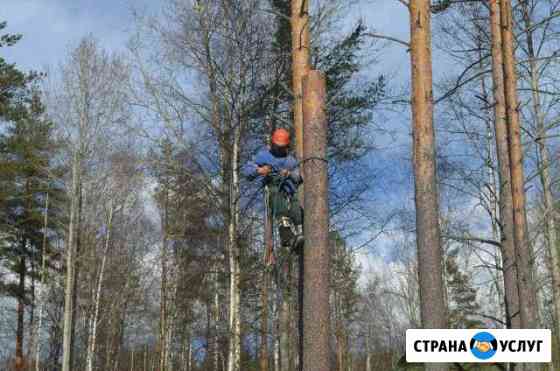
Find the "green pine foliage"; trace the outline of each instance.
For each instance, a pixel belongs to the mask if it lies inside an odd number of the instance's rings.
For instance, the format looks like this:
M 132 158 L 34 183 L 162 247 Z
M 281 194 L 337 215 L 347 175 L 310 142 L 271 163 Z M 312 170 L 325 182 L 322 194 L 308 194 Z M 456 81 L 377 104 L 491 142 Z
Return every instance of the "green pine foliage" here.
M 347 161 L 356 160 L 367 154 L 369 150 L 373 149 L 368 132 L 368 127 L 373 121 L 373 111 L 385 94 L 386 87 L 385 78 L 381 75 L 369 82 L 357 82 L 356 78 L 363 67 L 360 63 L 361 57 L 360 53 L 366 42 L 365 36 L 366 28 L 363 24 L 359 23 L 350 34 L 328 48 L 322 48 L 327 51 L 322 53 L 317 52 L 315 65 L 326 74 L 329 129 L 329 155 L 338 161 Z
M 449 321 L 451 328 L 464 329 L 479 328 L 483 328 L 484 324 L 480 320 L 476 319 L 476 313 L 480 312 L 480 307 L 477 301 L 477 290 L 472 285 L 471 278 L 466 274 L 461 271 L 457 263 L 457 252 L 453 251 L 448 257 L 445 264 L 449 302 Z
M 7 123 L 0 137 L 0 213 L 2 217 L 0 224 L 0 233 L 3 237 L 0 246 L 0 261 L 4 268 L 16 274 L 23 274 L 27 277 L 38 278 L 43 253 L 48 254 L 51 263 L 56 256 L 52 242 L 60 237 L 61 232 L 59 226 L 62 218 L 63 192 L 60 182 L 60 170 L 54 164 L 56 144 L 53 138 L 53 124 L 45 119 L 43 105 L 35 88 L 27 88 L 22 92 L 18 92 L 23 99 L 12 105 L 11 110 L 13 120 Z M 3 284 L 3 293 L 25 301 L 27 293 L 21 292 L 14 283 L 8 282 Z M 49 224 L 45 230 L 44 221 L 47 192 L 49 196 Z M 45 251 L 43 251 L 43 242 L 45 236 L 47 242 Z
M 34 72 L 29 73 L 25 73 L 19 70 L 15 64 L 8 63 L 5 59 L 0 56 L 0 121 L 10 119 L 13 115 L 18 113 L 13 111 L 14 107 L 13 103 L 24 98 L 24 88 L 38 77 L 38 74 Z M 18 34 L 2 34 L 7 25 L 7 22 L 0 22 L 0 48 L 12 46 L 18 42 L 22 36 Z
M 273 47 L 276 53 L 291 56 L 291 26 L 290 22 L 291 10 L 291 0 L 271 0 L 271 6 L 276 15 L 276 31 L 274 36 Z

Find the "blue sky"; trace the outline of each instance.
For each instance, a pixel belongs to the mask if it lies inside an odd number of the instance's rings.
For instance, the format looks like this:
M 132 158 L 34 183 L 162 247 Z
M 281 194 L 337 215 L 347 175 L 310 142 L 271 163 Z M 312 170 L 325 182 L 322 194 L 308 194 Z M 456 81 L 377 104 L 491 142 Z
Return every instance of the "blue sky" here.
M 7 20 L 9 32 L 23 33 L 24 39 L 14 47 L 3 51 L 7 59 L 24 67 L 38 69 L 46 65 L 56 64 L 64 57 L 69 46 L 75 44 L 82 36 L 92 33 L 105 48 L 117 50 L 124 47 L 132 24 L 131 8 L 138 8 L 156 12 L 165 2 L 164 0 L 3 0 L 0 9 L 0 20 Z M 395 0 L 360 0 L 352 9 L 347 18 L 349 23 L 361 17 L 368 26 L 382 32 L 405 39 L 408 38 L 407 12 L 402 5 Z M 387 67 L 387 71 L 408 70 L 408 56 L 401 46 L 384 52 L 383 64 Z
M 23 34 L 24 38 L 16 46 L 2 51 L 7 60 L 16 63 L 25 69 L 41 69 L 45 66 L 59 63 L 66 54 L 69 47 L 74 44 L 82 37 L 88 34 L 93 34 L 105 48 L 117 50 L 124 46 L 128 37 L 127 33 L 132 24 L 131 7 L 154 9 L 158 2 L 146 0 L 3 0 L 0 9 L 0 19 L 8 22 L 8 31 Z

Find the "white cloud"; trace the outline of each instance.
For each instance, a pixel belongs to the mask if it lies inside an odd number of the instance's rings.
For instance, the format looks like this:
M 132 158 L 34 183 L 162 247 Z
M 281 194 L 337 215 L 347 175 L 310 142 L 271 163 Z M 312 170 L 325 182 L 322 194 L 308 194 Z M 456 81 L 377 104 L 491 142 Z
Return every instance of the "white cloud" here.
M 4 0 L 0 9 L 0 20 L 8 22 L 8 32 L 23 34 L 23 39 L 13 47 L 2 50 L 2 54 L 9 62 L 13 62 L 25 69 L 40 69 L 46 65 L 58 64 L 67 54 L 68 47 L 77 43 L 79 39 L 89 34 L 94 35 L 104 47 L 110 50 L 117 50 L 123 48 L 128 37 L 127 31 L 133 22 L 130 10 L 132 2 L 128 0 L 112 1 L 107 0 L 74 2 L 63 0 Z M 141 6 L 148 4 L 148 0 L 135 0 L 133 6 Z M 152 6 L 158 2 L 153 1 Z

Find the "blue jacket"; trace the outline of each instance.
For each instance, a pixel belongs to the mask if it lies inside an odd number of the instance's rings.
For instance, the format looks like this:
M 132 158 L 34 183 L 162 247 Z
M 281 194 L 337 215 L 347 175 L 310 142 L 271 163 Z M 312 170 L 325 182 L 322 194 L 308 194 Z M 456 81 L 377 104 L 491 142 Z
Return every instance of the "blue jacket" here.
M 250 180 L 260 179 L 263 184 L 266 182 L 266 178 L 258 174 L 257 167 L 265 165 L 271 166 L 273 171 L 278 172 L 282 170 L 286 170 L 290 171 L 290 175 L 283 184 L 283 190 L 292 196 L 297 190 L 297 186 L 303 181 L 299 172 L 299 166 L 298 162 L 294 156 L 290 155 L 283 157 L 275 157 L 268 148 L 262 148 L 251 161 L 249 161 L 242 167 L 242 174 Z

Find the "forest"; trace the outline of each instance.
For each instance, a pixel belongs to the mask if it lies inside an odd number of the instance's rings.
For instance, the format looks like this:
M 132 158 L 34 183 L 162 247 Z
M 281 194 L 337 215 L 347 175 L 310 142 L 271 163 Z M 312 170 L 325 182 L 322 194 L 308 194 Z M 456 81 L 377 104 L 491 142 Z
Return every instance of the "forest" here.
M 13 25 L 11 12 L 0 12 L 0 371 L 330 371 L 465 370 L 560 371 L 560 151 L 560 34 L 560 0 L 157 0 L 144 7 L 127 0 L 126 42 L 116 48 L 92 31 L 77 36 L 55 62 L 33 70 L 10 56 L 36 35 Z M 406 363 L 406 329 L 551 329 L 552 363 Z M 278 172 L 257 160 L 262 152 L 274 157 L 280 132 L 295 166 Z M 295 184 L 286 199 L 304 210 L 303 225 L 281 215 L 277 196 L 288 178 Z M 285 244 L 282 227 L 304 240 L 299 248 Z M 372 22 L 373 16 L 395 23 L 386 29 Z M 7 0 L 12 6 L 26 12 L 25 1 Z

